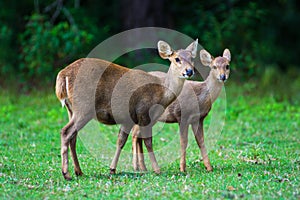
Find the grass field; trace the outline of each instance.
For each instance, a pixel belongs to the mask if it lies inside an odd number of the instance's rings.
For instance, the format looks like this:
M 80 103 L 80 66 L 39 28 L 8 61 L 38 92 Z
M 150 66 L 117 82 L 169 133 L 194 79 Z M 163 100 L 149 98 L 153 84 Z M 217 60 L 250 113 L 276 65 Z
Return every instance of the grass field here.
M 99 125 L 95 132 L 112 139 L 111 145 L 99 139 L 92 147 L 85 139 L 89 133 L 81 133 L 77 146 L 80 161 L 84 176 L 76 178 L 72 169 L 72 165 L 70 161 L 70 170 L 73 177 L 73 181 L 65 181 L 61 175 L 60 144 L 60 130 L 67 122 L 67 111 L 61 108 L 52 90 L 38 93 L 34 92 L 29 95 L 18 95 L 3 89 L 0 94 L 0 199 L 118 199 L 122 198 L 137 199 L 265 199 L 300 199 L 300 108 L 299 99 L 291 101 L 286 98 L 278 98 L 276 91 L 265 94 L 259 93 L 255 84 L 238 85 L 229 81 L 226 87 L 226 113 L 225 122 L 222 133 L 215 136 L 214 140 L 208 141 L 209 157 L 214 168 L 214 172 L 206 172 L 200 158 L 200 152 L 195 145 L 192 133 L 189 134 L 190 144 L 187 154 L 187 173 L 179 173 L 178 146 L 174 145 L 168 149 L 178 159 L 161 160 L 162 154 L 157 154 L 162 172 L 159 176 L 151 172 L 143 174 L 133 173 L 131 167 L 131 160 L 126 160 L 130 152 L 131 145 L 128 140 L 116 175 L 109 175 L 109 162 L 103 157 L 103 148 L 112 147 L 106 151 L 113 151 L 118 127 Z M 162 134 L 154 138 L 154 149 L 159 149 L 170 141 L 179 144 L 177 125 L 173 124 L 157 128 Z M 205 122 L 206 131 L 213 123 L 211 114 Z

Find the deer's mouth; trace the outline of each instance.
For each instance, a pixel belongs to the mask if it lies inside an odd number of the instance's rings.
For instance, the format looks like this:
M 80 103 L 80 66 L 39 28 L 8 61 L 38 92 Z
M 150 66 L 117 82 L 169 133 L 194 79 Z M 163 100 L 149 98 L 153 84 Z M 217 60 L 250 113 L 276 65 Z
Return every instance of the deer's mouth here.
M 190 78 L 194 75 L 190 75 L 190 76 L 186 74 L 181 75 L 183 76 L 179 76 L 179 78 L 184 79 Z
M 223 80 L 224 79 L 217 78 L 217 80 L 221 83 L 225 83 L 227 80 L 227 78 Z

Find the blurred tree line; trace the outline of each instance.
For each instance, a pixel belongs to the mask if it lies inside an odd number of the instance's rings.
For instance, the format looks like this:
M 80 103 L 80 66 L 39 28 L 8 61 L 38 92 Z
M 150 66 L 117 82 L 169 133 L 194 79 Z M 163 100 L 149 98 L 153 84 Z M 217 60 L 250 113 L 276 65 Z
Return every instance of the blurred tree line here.
M 166 0 L 77 0 L 11 0 L 0 2 L 0 69 L 1 81 L 8 79 L 19 80 L 24 82 L 31 81 L 46 81 L 53 80 L 58 70 L 80 57 L 85 57 L 97 44 L 111 36 L 125 30 L 133 28 L 150 26 L 170 28 L 186 34 L 193 38 L 199 38 L 199 43 L 214 55 L 220 55 L 224 48 L 229 48 L 233 56 L 233 68 L 237 67 L 241 77 L 258 75 L 268 68 L 272 67 L 288 73 L 289 69 L 300 67 L 300 27 L 300 1 L 294 0 L 253 1 L 241 0 L 228 0 L 222 1 L 216 0 L 204 1 Z

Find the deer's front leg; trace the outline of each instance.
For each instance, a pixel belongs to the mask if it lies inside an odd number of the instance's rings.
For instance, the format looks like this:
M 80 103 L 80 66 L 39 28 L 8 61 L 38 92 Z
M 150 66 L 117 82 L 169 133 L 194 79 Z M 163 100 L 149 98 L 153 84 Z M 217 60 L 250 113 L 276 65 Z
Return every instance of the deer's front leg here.
M 139 170 L 143 171 L 147 171 L 147 169 L 144 161 L 143 146 L 143 140 L 140 133 L 140 129 L 139 126 L 135 125 L 132 131 L 132 142 L 133 160 L 133 166 L 135 171 Z
M 138 149 L 137 145 L 138 141 L 139 129 L 135 127 L 134 127 L 132 131 L 132 145 L 133 161 L 132 159 L 134 171 L 138 171 L 139 167 L 138 166 Z
M 121 152 L 121 151 L 123 148 L 128 138 L 128 132 L 127 134 L 126 130 L 130 130 L 132 128 L 128 129 L 124 128 L 126 127 L 121 126 L 118 136 L 116 151 L 112 162 L 110 168 L 110 174 L 115 174 L 116 172 L 116 168 Z
M 213 169 L 210 163 L 210 162 L 206 149 L 204 141 L 203 126 L 203 119 L 200 119 L 199 124 L 197 123 L 192 124 L 192 128 L 195 136 L 195 138 L 199 147 L 201 151 L 201 153 L 205 167 L 206 167 L 207 171 L 212 171 Z
M 143 137 L 144 142 L 147 149 L 152 166 L 153 169 L 155 173 L 159 174 L 160 173 L 160 169 L 159 167 L 153 151 L 152 142 L 152 127 L 148 128 L 149 127 L 140 127 L 142 137 Z
M 188 142 L 188 124 L 183 123 L 181 124 L 180 125 L 180 143 L 181 149 L 180 166 L 180 170 L 181 172 L 185 172 L 186 170 L 186 150 Z
M 138 161 L 138 166 L 141 172 L 142 171 L 147 171 L 147 170 L 144 159 L 143 144 L 143 138 L 138 138 L 137 141 L 137 145 Z

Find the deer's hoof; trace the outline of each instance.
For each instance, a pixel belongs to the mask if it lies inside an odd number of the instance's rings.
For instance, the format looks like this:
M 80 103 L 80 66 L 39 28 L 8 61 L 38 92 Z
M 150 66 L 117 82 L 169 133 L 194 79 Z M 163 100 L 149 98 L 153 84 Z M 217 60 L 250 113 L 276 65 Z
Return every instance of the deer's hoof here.
M 140 171 L 143 172 L 147 172 L 147 168 L 140 168 Z
M 76 177 L 77 176 L 82 176 L 83 174 L 83 172 L 81 170 L 77 171 L 75 170 Z
M 138 166 L 134 166 L 133 168 L 135 172 L 138 172 L 139 171 L 139 167 Z
M 116 174 L 116 169 L 111 169 L 110 167 L 110 174 L 112 175 Z
M 214 169 L 210 166 L 206 167 L 206 169 L 208 172 L 212 172 L 213 170 Z
M 186 171 L 186 167 L 185 166 L 181 166 L 180 168 L 180 172 L 185 173 Z
M 70 176 L 69 172 L 62 172 L 64 179 L 68 181 L 72 180 L 71 176 Z

